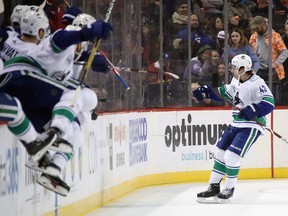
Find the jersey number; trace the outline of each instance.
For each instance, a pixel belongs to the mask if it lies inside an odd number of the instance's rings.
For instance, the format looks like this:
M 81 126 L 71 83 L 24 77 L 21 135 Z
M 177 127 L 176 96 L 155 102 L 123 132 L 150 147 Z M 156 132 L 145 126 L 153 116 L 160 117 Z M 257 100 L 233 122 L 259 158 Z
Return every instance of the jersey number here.
M 263 93 L 267 92 L 267 90 L 265 86 L 263 85 L 259 87 L 261 93 Z

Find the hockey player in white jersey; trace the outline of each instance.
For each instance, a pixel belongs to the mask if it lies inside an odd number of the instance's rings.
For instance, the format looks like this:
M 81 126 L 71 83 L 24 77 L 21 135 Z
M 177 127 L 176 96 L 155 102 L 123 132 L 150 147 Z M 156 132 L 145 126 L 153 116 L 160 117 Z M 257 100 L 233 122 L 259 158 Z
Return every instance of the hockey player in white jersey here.
M 71 125 L 72 129 L 69 135 L 64 137 L 73 145 L 74 148 L 81 147 L 84 142 L 83 138 L 82 129 L 83 126 L 87 120 L 87 119 L 91 119 L 91 110 L 97 106 L 98 101 L 97 96 L 93 90 L 85 86 L 83 86 L 81 90 L 81 95 L 83 103 L 82 109 L 77 116 L 77 121 L 73 121 Z M 36 167 L 29 167 L 45 173 L 49 175 L 43 174 L 37 182 L 41 184 L 47 188 L 48 183 L 44 184 L 47 179 L 51 175 L 51 171 L 55 170 L 56 165 L 56 171 L 57 176 L 61 175 L 57 171 L 60 172 L 63 170 L 69 160 L 71 160 L 72 156 L 71 154 L 65 154 L 61 152 L 57 152 L 57 153 L 53 155 L 49 162 L 49 156 L 43 158 Z M 97 20 L 88 14 L 82 13 L 77 16 L 73 22 L 73 25 L 66 26 L 66 30 L 71 31 L 75 30 L 80 31 L 84 27 L 91 24 Z M 83 42 L 74 46 L 75 50 L 74 62 L 80 59 L 84 61 L 88 59 L 82 58 L 81 54 L 87 51 L 87 46 L 88 42 Z M 74 93 L 73 91 L 65 94 L 66 99 L 67 100 L 63 100 L 64 97 L 61 98 L 59 103 L 55 105 L 56 109 L 61 103 L 61 106 L 67 106 L 67 101 L 69 107 L 72 97 L 67 97 L 66 97 L 69 93 L 73 97 Z M 74 63 L 72 78 L 77 79 L 84 65 L 75 65 Z M 69 79 L 64 82 L 71 86 L 73 82 L 77 80 Z M 93 65 L 99 65 L 99 59 L 94 58 Z M 60 118 L 58 123 L 56 123 L 55 127 L 63 122 Z M 51 122 L 55 124 L 55 119 Z M 53 190 L 53 187 L 48 188 Z M 104 65 L 101 64 L 100 67 Z
M 34 49 L 47 35 L 49 31 L 49 22 L 43 10 L 39 9 L 39 7 L 34 6 L 19 5 L 15 7 L 20 11 L 19 6 L 24 7 L 25 9 L 26 12 L 23 14 L 19 12 L 17 18 L 21 15 L 20 24 L 21 35 L 10 35 L 4 43 L 4 47 L 1 54 L 2 59 L 8 60 L 16 56 L 22 56 L 26 55 L 29 51 Z M 57 150 L 68 152 L 72 152 L 72 146 L 68 147 L 61 148 L 62 144 Z M 18 19 L 14 19 L 10 19 L 18 22 Z M 68 151 L 67 148 L 71 148 Z M 20 10 L 23 12 L 24 9 Z M 56 149 L 53 146 L 51 147 Z
M 99 20 L 85 27 L 79 31 L 71 31 L 59 30 L 47 38 L 28 54 L 28 56 L 20 56 L 6 61 L 5 73 L 3 76 L 10 74 L 9 82 L 0 87 L 20 98 L 21 103 L 24 103 L 23 107 L 29 110 L 34 109 L 38 107 L 36 114 L 34 113 L 29 117 L 37 119 L 35 122 L 43 125 L 43 122 L 47 122 L 47 119 L 39 123 L 38 117 L 41 116 L 41 120 L 45 114 L 43 107 L 47 107 L 47 102 L 50 98 L 48 110 L 52 110 L 52 121 L 50 126 L 53 128 L 57 128 L 62 132 L 67 131 L 71 122 L 79 113 L 82 110 L 85 99 L 81 100 L 83 94 L 84 95 L 85 90 L 83 89 L 79 98 L 74 106 L 63 106 L 64 102 L 69 103 L 74 95 L 73 90 L 67 91 L 68 89 L 73 87 L 69 86 L 65 82 L 72 73 L 74 53 L 74 46 L 70 45 L 81 43 L 82 41 L 93 40 L 96 36 L 105 40 L 112 29 L 111 25 L 100 20 Z M 38 87 L 41 88 L 39 95 L 34 95 L 35 103 L 31 104 L 27 103 L 27 95 L 31 95 L 31 91 Z M 24 82 L 27 86 L 24 91 L 18 91 L 21 84 L 21 76 L 23 76 L 29 80 Z M 89 100 L 89 105 L 94 107 L 85 106 L 87 109 L 96 107 L 97 99 L 92 104 Z M 50 178 L 50 176 L 46 176 L 50 182 L 55 179 Z M 47 99 L 47 93 L 43 93 L 48 90 L 49 90 Z M 74 90 L 77 85 L 74 84 Z M 24 68 L 26 72 L 23 71 Z
M 17 34 L 9 33 L 12 31 L 7 31 L 9 35 L 8 39 L 5 41 L 3 49 L 1 51 L 1 58 L 5 61 L 19 55 L 26 55 L 29 51 L 33 49 L 48 35 L 49 31 L 49 21 L 45 14 L 42 10 L 37 11 L 37 10 L 34 6 L 32 10 L 29 6 L 26 12 L 22 16 L 22 18 L 20 22 L 21 34 Z
M 274 110 L 274 98 L 270 90 L 262 78 L 257 75 L 252 75 L 252 62 L 250 56 L 243 54 L 241 54 L 234 57 L 231 62 L 232 66 L 233 79 L 229 85 L 224 85 L 218 88 L 220 94 L 226 99 L 233 103 L 233 107 L 232 114 L 233 120 L 224 132 L 216 146 L 214 165 L 209 180 L 209 188 L 205 191 L 201 192 L 197 194 L 197 201 L 203 203 L 223 203 L 228 202 L 233 195 L 238 179 L 238 174 L 241 167 L 241 161 L 258 138 L 264 131 L 263 125 L 266 125 L 266 116 Z M 220 191 L 220 181 L 226 176 L 224 189 Z
M 48 131 L 44 134 L 39 136 L 36 131 L 33 125 L 29 119 L 23 111 L 22 106 L 20 102 L 17 98 L 10 95 L 4 91 L 0 87 L 0 121 L 6 123 L 9 129 L 24 145 L 28 153 L 33 160 L 39 160 L 51 145 L 53 144 L 57 137 L 56 131 Z M 2 50 L 2 48 L 8 37 L 7 30 L 1 29 L 0 37 L 1 39 L 0 46 Z M 14 17 L 20 15 L 19 9 L 17 14 L 14 9 L 14 12 L 11 17 L 11 21 L 17 22 L 19 20 Z M 0 74 L 3 73 L 3 63 L 1 58 L 0 61 Z M 0 83 L 6 82 L 8 80 L 2 80 L 0 77 Z M 19 33 L 15 33 L 16 36 Z
M 82 146 L 84 141 L 82 131 L 83 124 L 88 120 L 86 119 L 91 119 L 91 110 L 97 106 L 97 96 L 94 91 L 84 85 L 81 90 L 81 94 L 83 103 L 82 109 L 77 116 L 77 121 L 73 121 L 70 127 L 70 131 L 69 135 L 66 134 L 65 138 L 72 144 L 74 148 Z M 42 185 L 51 189 L 58 193 L 50 186 L 50 188 L 46 182 L 50 175 L 59 176 L 62 169 L 63 170 L 69 160 L 71 160 L 72 156 L 73 155 L 61 152 L 56 152 L 49 161 L 50 156 L 48 155 L 42 158 L 37 167 L 30 167 L 47 174 L 42 174 L 38 181 Z M 96 21 L 92 16 L 88 14 L 82 13 L 75 18 L 75 23 L 73 20 L 73 25 L 67 26 L 65 30 L 72 31 L 74 30 L 79 31 L 85 26 L 90 25 Z M 73 79 L 77 79 L 82 69 L 83 65 L 79 66 L 74 64 L 73 67 L 73 71 L 72 78 L 64 81 L 70 86 L 77 81 Z M 83 52 L 83 51 L 87 51 L 87 46 L 88 42 L 82 42 L 82 43 L 75 45 L 75 51 L 74 62 L 77 61 Z M 67 106 L 67 101 L 69 106 L 72 98 L 66 95 L 74 96 L 74 91 L 70 92 L 65 92 L 66 96 L 61 98 L 59 103 L 55 106 Z M 93 65 L 99 66 L 99 59 L 94 58 Z M 60 118 L 58 123 L 56 123 L 56 127 L 63 122 Z M 62 99 L 66 97 L 66 101 Z M 55 120 L 51 122 L 55 124 Z M 86 59 L 80 58 L 85 61 Z

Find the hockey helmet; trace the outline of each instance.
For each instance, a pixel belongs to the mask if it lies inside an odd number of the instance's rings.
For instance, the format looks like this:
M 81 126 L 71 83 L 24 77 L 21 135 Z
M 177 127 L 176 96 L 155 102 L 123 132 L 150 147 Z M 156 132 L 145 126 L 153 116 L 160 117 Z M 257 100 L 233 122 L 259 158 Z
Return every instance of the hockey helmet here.
M 251 71 L 252 69 L 252 61 L 250 57 L 248 55 L 244 54 L 238 54 L 240 55 L 236 55 L 232 60 L 231 62 L 232 68 L 233 66 L 236 71 L 239 71 L 240 68 L 244 67 L 244 72 Z
M 17 5 L 13 10 L 13 11 L 10 17 L 11 24 L 14 26 L 16 24 L 20 24 L 21 18 L 26 11 L 27 11 L 28 7 L 28 5 Z
M 49 21 L 45 14 L 43 10 L 35 11 L 28 10 L 22 17 L 21 20 L 20 24 L 21 34 L 24 34 L 32 36 L 38 36 L 36 37 L 40 40 L 38 33 L 39 30 L 42 29 L 45 31 L 45 35 L 49 33 Z
M 28 6 L 30 5 L 17 5 L 13 10 L 13 11 L 10 17 L 11 25 L 14 26 L 16 24 L 20 25 L 21 20 L 22 16 L 26 13 L 26 11 L 30 10 L 31 11 L 37 11 L 39 7 L 34 5 Z
M 97 20 L 92 16 L 91 15 L 84 13 L 82 13 L 78 15 L 77 16 L 73 21 L 72 25 L 76 26 L 80 26 L 81 27 L 86 26 L 95 22 Z

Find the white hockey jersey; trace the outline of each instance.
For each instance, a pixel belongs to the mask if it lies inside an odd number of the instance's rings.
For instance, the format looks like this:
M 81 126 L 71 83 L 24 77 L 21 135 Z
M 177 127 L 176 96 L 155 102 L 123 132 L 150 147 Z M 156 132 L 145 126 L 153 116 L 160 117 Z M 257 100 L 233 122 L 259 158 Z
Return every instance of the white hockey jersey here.
M 263 102 L 269 106 L 274 106 L 274 98 L 269 88 L 264 81 L 264 80 L 257 75 L 252 75 L 249 79 L 242 83 L 235 78 L 232 79 L 231 83 L 227 85 L 227 84 L 222 86 L 218 88 L 220 94 L 228 100 L 233 103 L 232 115 L 233 119 L 231 126 L 245 128 L 243 127 L 255 128 L 259 130 L 263 133 L 264 129 L 258 122 L 265 125 L 267 120 L 265 116 L 261 117 L 256 117 L 255 120 L 247 121 L 238 117 L 239 111 L 249 105 L 253 104 L 257 104 Z
M 9 61 L 5 63 L 5 68 L 4 73 L 11 71 L 20 70 L 33 70 L 34 72 L 38 72 L 44 74 L 60 81 L 64 81 L 70 78 L 72 74 L 73 68 L 74 50 L 74 46 L 70 46 L 64 50 L 60 50 L 52 41 L 49 35 L 47 38 L 38 45 L 37 45 L 32 49 L 29 50 L 25 56 L 18 56 Z
M 1 59 L 3 59 L 5 61 L 10 59 L 16 56 L 22 55 L 26 55 L 27 54 L 29 50 L 31 50 L 37 46 L 36 44 L 27 42 L 23 42 L 20 38 L 20 36 L 17 32 L 13 31 L 7 31 L 8 35 L 8 37 L 4 44 L 3 48 L 1 52 Z
M 61 81 L 65 79 L 66 80 L 70 78 L 72 74 L 73 69 L 74 51 L 75 46 L 69 46 L 67 49 L 63 50 L 59 49 L 52 41 L 50 36 L 49 36 L 34 49 L 27 53 L 31 57 L 46 70 L 48 76 L 49 76 L 56 79 Z

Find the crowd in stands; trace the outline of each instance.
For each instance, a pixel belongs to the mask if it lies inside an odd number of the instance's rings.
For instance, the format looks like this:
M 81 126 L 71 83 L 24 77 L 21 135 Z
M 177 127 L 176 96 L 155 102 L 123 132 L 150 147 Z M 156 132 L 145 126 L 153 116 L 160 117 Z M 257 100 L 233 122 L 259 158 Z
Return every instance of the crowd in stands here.
M 192 0 L 189 5 L 187 0 L 162 0 L 162 13 L 160 11 L 160 0 L 147 1 L 142 5 L 143 35 L 142 45 L 143 47 L 143 68 L 147 68 L 159 59 L 160 53 L 160 41 L 159 39 L 161 28 L 163 32 L 163 51 L 169 55 L 169 70 L 178 75 L 180 79 L 170 81 L 170 85 L 168 93 L 170 100 L 168 105 L 188 105 L 189 90 L 187 91 L 188 83 L 197 83 L 200 85 L 209 85 L 215 87 L 225 82 L 225 67 L 230 66 L 225 64 L 225 55 L 224 51 L 228 51 L 228 64 L 235 55 L 242 54 L 247 54 L 252 58 L 253 66 L 253 73 L 259 75 L 268 83 L 269 79 L 269 49 L 272 49 L 272 76 L 273 90 L 276 100 L 276 105 L 287 105 L 288 99 L 288 95 L 286 92 L 286 83 L 288 79 L 288 52 L 287 48 L 288 42 L 288 21 L 287 17 L 288 7 L 288 1 L 284 0 L 272 0 L 272 43 L 270 46 L 268 14 L 269 1 L 265 0 L 227 0 L 227 7 L 223 5 L 224 0 Z M 228 32 L 224 30 L 224 19 L 227 19 L 228 25 Z M 228 46 L 224 48 L 225 42 L 225 37 L 227 37 Z M 162 14 L 162 24 L 158 17 Z M 160 77 L 162 81 L 164 77 Z

